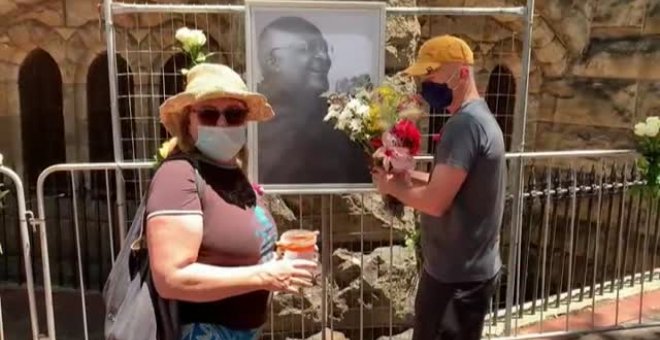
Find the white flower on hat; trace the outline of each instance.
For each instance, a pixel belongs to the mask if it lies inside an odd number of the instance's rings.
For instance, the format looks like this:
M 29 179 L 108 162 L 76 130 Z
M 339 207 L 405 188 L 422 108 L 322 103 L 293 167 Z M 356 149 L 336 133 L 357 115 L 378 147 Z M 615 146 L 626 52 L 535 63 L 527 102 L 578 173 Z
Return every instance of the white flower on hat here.
M 182 45 L 183 51 L 190 52 L 194 49 L 198 48 L 202 46 L 206 43 L 207 39 L 205 35 L 202 30 L 194 29 L 190 29 L 186 27 L 181 27 L 183 28 L 178 29 L 175 35 L 176 40 L 178 40 Z

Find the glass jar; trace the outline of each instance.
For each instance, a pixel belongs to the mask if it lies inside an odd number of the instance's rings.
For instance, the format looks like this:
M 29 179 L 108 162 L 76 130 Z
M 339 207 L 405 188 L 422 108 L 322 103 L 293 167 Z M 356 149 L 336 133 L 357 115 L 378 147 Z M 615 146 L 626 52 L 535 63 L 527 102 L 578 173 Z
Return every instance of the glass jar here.
M 278 251 L 285 259 L 304 259 L 314 261 L 318 261 L 318 256 L 316 247 L 318 232 L 308 230 L 297 229 L 293 230 L 289 230 L 281 234 L 280 239 L 277 245 Z

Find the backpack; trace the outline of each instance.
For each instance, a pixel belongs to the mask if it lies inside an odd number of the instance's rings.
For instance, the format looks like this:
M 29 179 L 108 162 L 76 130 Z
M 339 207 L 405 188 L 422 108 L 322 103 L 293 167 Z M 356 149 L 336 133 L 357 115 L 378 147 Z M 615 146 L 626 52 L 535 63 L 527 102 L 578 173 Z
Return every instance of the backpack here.
M 148 192 L 142 199 L 122 247 L 116 258 L 103 289 L 103 296 L 105 307 L 104 335 L 106 340 L 180 340 L 180 330 L 178 318 L 178 301 L 164 299 L 159 296 L 155 288 L 150 271 L 148 254 L 144 232 L 146 201 Z M 190 162 L 195 170 L 197 192 L 201 201 L 205 182 L 198 171 L 198 160 L 184 154 L 170 156 L 162 162 L 178 159 L 184 159 Z

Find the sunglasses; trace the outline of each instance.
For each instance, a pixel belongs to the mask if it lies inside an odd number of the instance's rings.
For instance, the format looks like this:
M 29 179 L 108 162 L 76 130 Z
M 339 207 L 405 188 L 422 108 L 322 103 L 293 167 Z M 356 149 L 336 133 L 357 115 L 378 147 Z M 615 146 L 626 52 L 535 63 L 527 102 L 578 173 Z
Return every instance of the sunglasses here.
M 228 126 L 239 126 L 244 124 L 246 120 L 248 112 L 246 108 L 235 106 L 231 106 L 221 110 L 214 108 L 204 108 L 193 111 L 197 114 L 200 124 L 206 126 L 216 126 L 221 116 L 223 116 Z

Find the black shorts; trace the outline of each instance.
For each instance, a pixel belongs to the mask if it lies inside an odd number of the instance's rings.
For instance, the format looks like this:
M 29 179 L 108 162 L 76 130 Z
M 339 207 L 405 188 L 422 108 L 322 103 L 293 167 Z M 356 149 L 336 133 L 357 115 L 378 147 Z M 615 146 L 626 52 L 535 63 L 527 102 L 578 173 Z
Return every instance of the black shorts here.
M 479 282 L 453 283 L 443 283 L 438 281 L 423 270 L 418 289 L 415 304 L 415 318 L 413 340 L 444 340 L 448 339 L 467 340 L 477 340 L 481 338 L 485 317 L 489 309 L 491 299 L 498 285 L 499 274 L 488 280 Z

